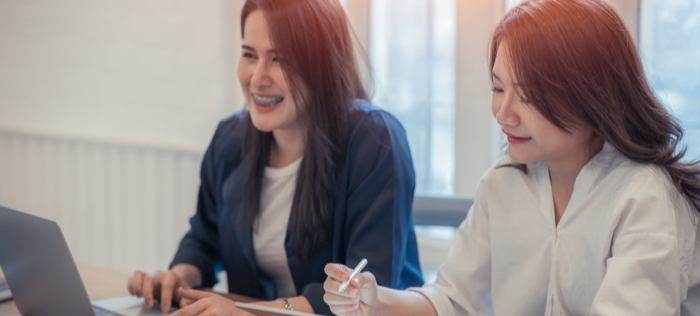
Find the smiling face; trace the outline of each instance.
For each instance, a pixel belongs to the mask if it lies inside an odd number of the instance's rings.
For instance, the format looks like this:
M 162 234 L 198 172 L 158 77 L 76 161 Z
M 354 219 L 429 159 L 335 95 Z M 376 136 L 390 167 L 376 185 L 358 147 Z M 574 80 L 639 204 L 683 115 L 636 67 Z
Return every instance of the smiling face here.
M 535 107 L 527 103 L 515 77 L 510 58 L 507 52 L 507 43 L 505 40 L 500 43 L 492 71 L 493 88 L 492 101 L 492 112 L 508 141 L 508 153 L 513 160 L 518 163 L 526 163 L 539 160 L 544 160 L 550 162 L 559 162 L 571 160 L 578 160 L 582 157 L 587 156 L 592 144 L 593 133 L 592 128 L 579 124 L 570 128 L 570 133 L 558 127 L 545 118 Z
M 283 57 L 274 48 L 270 35 L 267 20 L 261 10 L 254 10 L 247 18 L 244 25 L 243 41 L 240 59 L 238 65 L 238 76 L 254 126 L 259 130 L 265 132 L 300 131 L 302 127 L 299 110 L 280 62 Z

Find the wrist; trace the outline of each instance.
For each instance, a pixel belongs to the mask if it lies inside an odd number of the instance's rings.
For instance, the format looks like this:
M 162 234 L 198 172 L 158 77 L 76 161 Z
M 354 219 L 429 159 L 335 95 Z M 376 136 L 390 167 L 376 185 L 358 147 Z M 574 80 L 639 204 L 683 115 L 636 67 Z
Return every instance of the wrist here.
M 378 285 L 377 292 L 377 296 L 375 301 L 371 309 L 373 310 L 375 315 L 382 315 L 389 314 L 389 306 L 391 306 L 390 302 L 388 302 L 390 293 L 386 293 L 386 288 L 380 287 Z
M 290 311 L 293 311 L 294 309 L 292 304 L 287 297 L 281 297 L 280 300 L 282 301 L 282 305 L 283 309 Z
M 201 286 L 201 274 L 198 269 L 198 268 L 193 265 L 187 264 L 177 264 L 169 270 L 174 273 L 178 278 L 181 282 L 185 283 L 188 287 L 195 288 Z

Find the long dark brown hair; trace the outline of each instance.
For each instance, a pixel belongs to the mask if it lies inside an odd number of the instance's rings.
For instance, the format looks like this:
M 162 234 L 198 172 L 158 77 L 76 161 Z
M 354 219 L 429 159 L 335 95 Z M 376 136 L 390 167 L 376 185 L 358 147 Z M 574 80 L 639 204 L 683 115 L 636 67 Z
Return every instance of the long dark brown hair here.
M 500 42 L 508 40 L 508 52 L 525 99 L 553 124 L 566 131 L 581 123 L 592 127 L 597 136 L 609 143 L 629 159 L 637 162 L 654 164 L 665 168 L 677 190 L 696 203 L 696 207 L 700 212 L 700 168 L 697 161 L 684 161 L 686 148 L 680 145 L 683 133 L 681 126 L 654 95 L 645 77 L 642 65 L 633 41 L 622 20 L 611 7 L 600 0 L 529 0 L 510 10 L 498 25 L 492 38 L 489 62 L 492 70 Z
M 300 115 L 307 124 L 304 157 L 298 173 L 290 218 L 291 237 L 296 255 L 303 259 L 308 258 L 316 245 L 325 238 L 334 212 L 337 176 L 336 169 L 345 153 L 349 109 L 355 99 L 367 99 L 367 94 L 361 80 L 355 59 L 350 28 L 342 6 L 337 0 L 247 0 L 242 10 L 240 22 L 243 37 L 246 19 L 253 11 L 261 10 L 267 21 L 273 46 L 284 56 L 281 66 L 289 84 L 295 101 L 299 108 Z M 273 137 L 271 133 L 256 130 L 248 114 L 242 154 L 245 165 L 245 188 L 244 207 L 249 221 L 252 226 L 259 214 L 264 167 L 269 164 Z

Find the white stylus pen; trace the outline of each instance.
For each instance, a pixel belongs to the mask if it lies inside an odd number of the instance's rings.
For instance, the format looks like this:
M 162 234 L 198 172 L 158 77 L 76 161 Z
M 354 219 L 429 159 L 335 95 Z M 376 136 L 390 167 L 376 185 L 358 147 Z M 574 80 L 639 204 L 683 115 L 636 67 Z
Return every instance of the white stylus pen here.
M 344 293 L 349 285 L 352 279 L 356 277 L 356 275 L 362 271 L 368 263 L 367 259 L 363 258 L 352 271 L 347 281 L 344 282 L 340 285 L 339 290 L 340 293 Z

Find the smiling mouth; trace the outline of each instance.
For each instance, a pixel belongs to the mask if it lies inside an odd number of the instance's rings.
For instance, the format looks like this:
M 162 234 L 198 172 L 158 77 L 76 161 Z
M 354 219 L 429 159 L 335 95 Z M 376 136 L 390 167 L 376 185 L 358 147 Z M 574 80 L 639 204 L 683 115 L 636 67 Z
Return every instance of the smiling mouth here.
M 253 94 L 252 96 L 253 100 L 256 105 L 265 106 L 272 106 L 276 105 L 280 103 L 284 100 L 284 97 L 280 96 L 270 97 L 266 97 L 258 96 Z
M 506 135 L 509 142 L 510 143 L 519 143 L 528 141 L 532 139 L 531 137 L 518 137 L 510 134 L 504 131 L 503 131 L 505 135 Z

